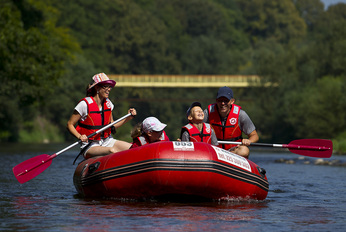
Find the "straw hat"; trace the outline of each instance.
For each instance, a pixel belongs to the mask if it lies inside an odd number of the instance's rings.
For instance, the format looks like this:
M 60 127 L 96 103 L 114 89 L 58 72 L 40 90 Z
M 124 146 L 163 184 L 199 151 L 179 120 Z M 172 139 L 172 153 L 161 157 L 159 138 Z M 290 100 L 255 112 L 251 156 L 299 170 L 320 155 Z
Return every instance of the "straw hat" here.
M 106 74 L 104 73 L 100 73 L 95 75 L 92 77 L 93 82 L 88 89 L 88 92 L 90 92 L 96 85 L 101 84 L 108 84 L 112 86 L 113 88 L 116 84 L 117 83 L 113 80 L 110 80 Z

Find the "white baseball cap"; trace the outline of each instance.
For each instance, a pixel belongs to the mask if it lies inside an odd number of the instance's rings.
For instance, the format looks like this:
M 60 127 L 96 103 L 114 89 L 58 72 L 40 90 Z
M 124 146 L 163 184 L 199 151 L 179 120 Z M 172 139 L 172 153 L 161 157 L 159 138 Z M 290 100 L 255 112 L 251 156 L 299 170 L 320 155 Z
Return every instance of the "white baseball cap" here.
M 163 123 L 162 123 L 155 117 L 148 117 L 143 121 L 142 126 L 143 131 L 146 133 L 153 131 L 158 131 L 156 132 L 162 131 L 167 125 Z

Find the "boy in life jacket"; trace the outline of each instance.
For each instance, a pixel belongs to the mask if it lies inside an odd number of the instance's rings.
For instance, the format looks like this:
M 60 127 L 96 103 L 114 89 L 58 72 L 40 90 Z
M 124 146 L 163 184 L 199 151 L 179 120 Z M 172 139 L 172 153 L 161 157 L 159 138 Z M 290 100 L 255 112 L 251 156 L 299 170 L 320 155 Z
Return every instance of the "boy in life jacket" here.
M 218 141 L 235 141 L 243 143 L 240 145 L 220 144 L 219 147 L 229 150 L 243 157 L 248 158 L 250 153 L 248 146 L 252 143 L 258 142 L 259 138 L 255 126 L 246 112 L 242 110 L 240 106 L 234 104 L 235 100 L 233 97 L 233 91 L 228 87 L 224 86 L 224 87 L 219 88 L 216 98 L 216 103 L 210 104 L 204 112 L 204 122 L 210 123 L 213 128 L 218 139 Z M 247 139 L 242 137 L 243 132 L 248 137 Z
M 181 141 L 203 142 L 218 146 L 218 143 L 217 138 L 213 129 L 208 123 L 203 123 L 204 115 L 204 113 L 199 102 L 193 102 L 189 108 L 186 113 L 186 116 L 189 122 L 188 124 L 182 127 L 181 131 L 181 135 L 180 137 Z
M 129 148 L 133 148 L 137 147 L 156 142 L 165 141 L 170 141 L 164 130 L 164 129 L 167 125 L 163 123 L 162 123 L 155 117 L 148 117 L 141 123 L 136 125 L 132 131 L 131 134 L 132 139 L 133 137 L 133 142 L 131 147 Z

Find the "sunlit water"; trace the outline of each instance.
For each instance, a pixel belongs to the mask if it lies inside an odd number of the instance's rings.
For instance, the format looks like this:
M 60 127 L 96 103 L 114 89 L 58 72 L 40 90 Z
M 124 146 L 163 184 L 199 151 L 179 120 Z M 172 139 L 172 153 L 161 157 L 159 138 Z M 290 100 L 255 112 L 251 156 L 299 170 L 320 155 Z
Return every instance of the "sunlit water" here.
M 73 184 L 72 178 L 75 168 L 72 164 L 78 150 L 70 150 L 60 155 L 54 159 L 50 167 L 40 175 L 27 183 L 19 184 L 12 173 L 12 167 L 32 157 L 45 153 L 50 155 L 68 146 L 60 145 L 33 146 L 29 147 L 24 145 L 10 146 L 1 145 L 0 150 L 1 163 L 0 186 L 0 200 L 1 208 L 0 231 L 7 231 L 345 231 L 346 225 L 346 202 L 345 198 L 346 186 L 346 166 L 325 166 L 309 164 L 305 164 L 301 161 L 295 164 L 287 164 L 274 162 L 280 158 L 291 159 L 296 159 L 301 156 L 282 151 L 270 151 L 263 152 L 252 150 L 250 159 L 260 166 L 266 169 L 270 187 L 270 191 L 266 200 L 262 201 L 240 202 L 192 202 L 146 201 L 142 202 L 116 199 L 111 200 L 93 199 L 83 199 L 78 196 Z M 346 162 L 346 156 L 333 156 L 331 160 L 337 159 Z M 316 159 L 306 158 L 312 161 Z

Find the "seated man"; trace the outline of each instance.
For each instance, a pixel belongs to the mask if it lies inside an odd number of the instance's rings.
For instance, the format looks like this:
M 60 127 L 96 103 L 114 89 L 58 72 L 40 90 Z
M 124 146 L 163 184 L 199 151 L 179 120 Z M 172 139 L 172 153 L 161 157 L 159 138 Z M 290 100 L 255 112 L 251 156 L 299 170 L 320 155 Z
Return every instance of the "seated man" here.
M 216 98 L 216 103 L 209 105 L 207 109 L 204 112 L 204 122 L 210 123 L 213 128 L 218 139 L 218 141 L 227 141 L 231 142 L 234 141 L 240 142 L 243 144 L 239 145 L 220 144 L 219 147 L 229 150 L 248 159 L 250 151 L 248 147 L 251 143 L 256 143 L 259 139 L 256 129 L 253 123 L 250 118 L 244 110 L 242 110 L 240 106 L 234 104 L 235 100 L 233 96 L 233 91 L 228 87 L 224 86 L 219 89 Z M 249 138 L 243 138 L 242 136 L 243 132 Z

